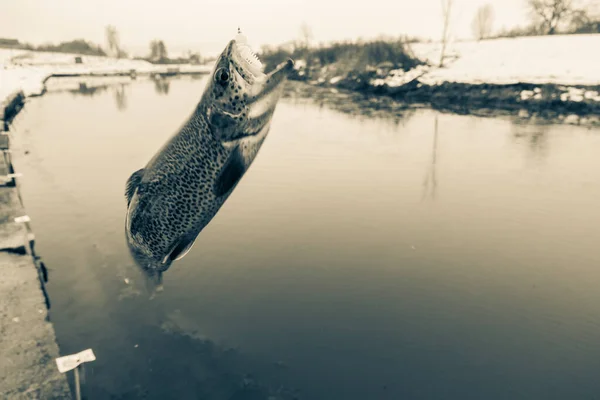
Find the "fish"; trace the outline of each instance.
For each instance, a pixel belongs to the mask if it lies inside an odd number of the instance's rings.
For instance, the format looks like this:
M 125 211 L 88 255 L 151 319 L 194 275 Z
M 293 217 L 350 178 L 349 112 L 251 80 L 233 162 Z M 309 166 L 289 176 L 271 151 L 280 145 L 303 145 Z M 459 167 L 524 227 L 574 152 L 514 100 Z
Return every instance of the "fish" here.
M 144 272 L 151 287 L 158 291 L 162 290 L 162 274 L 176 261 L 188 254 L 200 233 L 216 214 L 248 170 L 269 133 L 272 119 L 289 73 L 294 69 L 294 61 L 290 58 L 278 65 L 269 73 L 264 73 L 264 66 L 249 45 L 245 36 L 238 30 L 237 36 L 229 42 L 216 60 L 198 104 L 181 127 L 157 152 L 144 167 L 132 173 L 125 185 L 125 195 L 127 206 L 125 225 L 127 244 L 135 262 Z

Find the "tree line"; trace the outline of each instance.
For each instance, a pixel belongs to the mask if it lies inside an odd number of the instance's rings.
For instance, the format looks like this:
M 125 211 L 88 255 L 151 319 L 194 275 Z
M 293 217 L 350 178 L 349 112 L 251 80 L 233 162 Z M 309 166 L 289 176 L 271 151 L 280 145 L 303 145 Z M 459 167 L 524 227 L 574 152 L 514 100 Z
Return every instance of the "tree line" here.
M 42 44 L 37 46 L 29 43 L 22 43 L 15 39 L 6 39 L 0 38 L 0 47 L 14 48 L 35 51 L 41 51 L 65 53 L 94 56 L 106 56 L 113 57 L 118 59 L 130 57 L 127 51 L 122 47 L 119 33 L 116 27 L 112 25 L 105 26 L 105 47 L 83 39 L 78 39 L 62 42 L 57 44 L 49 43 Z M 165 64 L 184 63 L 201 64 L 202 60 L 200 53 L 189 50 L 182 56 L 178 57 L 170 58 L 168 52 L 166 44 L 162 40 L 154 39 L 149 44 L 148 55 L 136 58 L 149 61 L 153 63 L 161 63 Z
M 500 30 L 494 34 L 494 10 L 492 5 L 488 3 L 477 9 L 471 25 L 473 36 L 478 40 L 499 37 L 510 37 L 544 35 L 600 33 L 600 10 L 594 9 L 592 1 L 584 2 L 577 2 L 573 0 L 525 0 L 524 6 L 529 18 L 529 22 L 527 26 Z M 451 0 L 445 0 L 451 4 Z

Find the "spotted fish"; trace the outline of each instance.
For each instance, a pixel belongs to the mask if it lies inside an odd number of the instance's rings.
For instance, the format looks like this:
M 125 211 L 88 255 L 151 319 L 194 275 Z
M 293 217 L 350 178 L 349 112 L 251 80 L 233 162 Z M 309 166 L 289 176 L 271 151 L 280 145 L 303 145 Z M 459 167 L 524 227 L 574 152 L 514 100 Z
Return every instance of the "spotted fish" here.
M 133 173 L 127 181 L 125 191 L 127 210 L 125 227 L 127 243 L 135 261 L 158 286 L 161 282 L 162 274 L 175 260 L 179 260 L 187 254 L 200 232 L 211 220 L 229 196 L 253 161 L 269 131 L 270 123 L 286 79 L 293 66 L 291 59 L 281 64 L 268 74 L 263 73 L 263 66 L 247 44 L 245 37 L 238 32 L 236 38 L 230 41 L 217 60 L 201 99 L 193 112 L 181 128 L 155 155 L 145 167 Z

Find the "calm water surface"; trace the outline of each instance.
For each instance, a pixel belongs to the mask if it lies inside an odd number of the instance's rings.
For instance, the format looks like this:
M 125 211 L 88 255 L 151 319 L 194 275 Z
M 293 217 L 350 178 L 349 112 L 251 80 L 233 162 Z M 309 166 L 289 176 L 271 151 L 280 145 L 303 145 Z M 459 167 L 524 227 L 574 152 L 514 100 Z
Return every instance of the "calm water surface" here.
M 409 111 L 402 118 L 356 117 L 300 99 L 283 99 L 276 112 L 270 134 L 253 165 L 224 206 L 199 237 L 192 251 L 165 274 L 165 291 L 150 301 L 124 240 L 125 182 L 131 173 L 144 165 L 187 117 L 200 97 L 205 80 L 180 79 L 160 82 L 145 80 L 93 88 L 73 82 L 53 85 L 44 97 L 32 99 L 17 121 L 14 134 L 16 167 L 23 173 L 22 192 L 37 237 L 36 247 L 50 270 L 51 315 L 63 355 L 93 347 L 98 360 L 88 365 L 86 390 L 90 399 L 153 399 L 405 399 L 594 399 L 600 392 L 600 131 L 574 126 L 519 125 L 510 121 L 443 114 L 428 110 Z

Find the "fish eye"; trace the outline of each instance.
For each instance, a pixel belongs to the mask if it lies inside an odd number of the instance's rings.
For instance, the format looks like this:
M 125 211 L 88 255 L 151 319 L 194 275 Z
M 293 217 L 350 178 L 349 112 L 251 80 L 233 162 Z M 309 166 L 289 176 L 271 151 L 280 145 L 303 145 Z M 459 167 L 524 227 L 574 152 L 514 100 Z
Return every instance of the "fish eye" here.
M 218 70 L 216 76 L 217 80 L 221 83 L 227 83 L 230 78 L 229 73 L 224 69 L 222 68 Z

